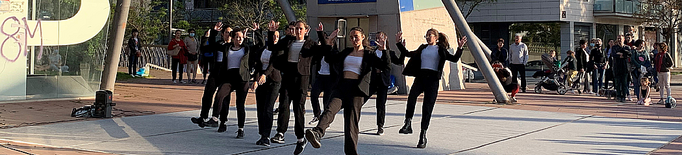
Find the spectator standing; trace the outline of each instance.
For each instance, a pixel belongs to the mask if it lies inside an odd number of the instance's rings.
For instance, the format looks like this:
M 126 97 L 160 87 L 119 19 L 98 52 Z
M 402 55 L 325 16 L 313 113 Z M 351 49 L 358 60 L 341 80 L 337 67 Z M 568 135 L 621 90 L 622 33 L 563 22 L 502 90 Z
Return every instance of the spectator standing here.
M 629 87 L 628 80 L 629 75 L 628 60 L 631 54 L 630 52 L 632 48 L 624 43 L 624 37 L 625 36 L 621 35 L 617 37 L 616 45 L 614 45 L 612 49 L 613 65 L 612 67 L 614 75 L 614 81 L 617 94 L 617 101 L 621 102 L 625 102 L 625 98 L 629 92 L 628 85 Z
M 508 56 L 508 50 L 502 46 L 504 46 L 504 39 L 500 38 L 497 42 L 497 48 L 494 48 L 496 49 L 492 51 L 491 56 L 491 62 L 501 62 L 505 67 L 509 67 L 509 62 L 507 58 Z
M 128 43 L 129 53 L 129 74 L 134 77 L 136 76 L 136 75 L 138 60 L 141 55 L 141 50 L 140 41 L 138 37 L 139 33 L 137 29 L 133 29 L 132 32 L 132 36 L 129 40 Z
M 512 70 L 513 79 L 518 79 L 520 75 L 521 81 L 521 91 L 525 93 L 526 91 L 526 85 L 525 66 L 527 63 L 529 56 L 529 51 L 527 45 L 521 42 L 522 40 L 522 36 L 518 33 L 515 37 L 515 43 L 510 45 L 510 51 L 508 55 L 508 59 L 510 64 L 511 72 Z
M 589 55 L 586 49 L 587 47 L 587 41 L 585 40 L 580 40 L 579 45 L 581 46 L 575 49 L 576 54 L 575 52 L 577 70 L 581 73 L 583 73 L 583 79 L 584 85 L 583 92 L 586 93 L 591 93 L 589 89 L 589 82 L 588 78 L 589 78 L 587 71 L 587 67 L 588 65 L 587 61 L 589 60 L 588 55 Z
M 670 79 L 670 66 L 671 68 L 673 64 L 673 60 L 671 57 L 667 52 L 668 51 L 668 47 L 666 43 L 659 43 L 658 53 L 655 57 L 654 62 L 656 71 L 659 76 L 659 81 L 658 85 L 660 90 L 660 99 L 657 104 L 664 104 L 666 99 L 671 96 Z M 664 96 L 664 92 L 667 92 L 667 96 Z
M 179 70 L 179 79 L 180 83 L 186 83 L 182 80 L 183 76 L 184 64 L 186 64 L 186 58 L 184 55 L 186 52 L 186 46 L 184 42 L 181 38 L 181 33 L 180 29 L 175 31 L 175 36 L 171 41 L 168 46 L 168 50 L 174 50 L 180 47 L 180 51 L 174 56 L 172 56 L 171 66 L 172 72 L 172 79 L 173 83 L 177 83 L 176 79 L 176 75 L 177 75 Z
M 197 69 L 200 43 L 198 42 L 200 41 L 195 38 L 197 32 L 193 29 L 189 29 L 189 36 L 187 37 L 183 40 L 185 43 L 187 47 L 187 52 L 185 55 L 187 58 L 187 75 L 188 83 L 197 83 L 196 80 Z M 190 74 L 192 75 L 192 79 L 190 81 Z
M 590 61 L 592 66 L 587 66 L 589 67 L 593 67 L 593 74 L 592 83 L 593 87 L 592 91 L 594 92 L 598 92 L 599 88 L 601 88 L 603 84 L 604 74 L 606 65 L 606 61 L 604 57 L 604 52 L 602 49 L 602 40 L 599 38 L 596 38 L 592 39 L 592 45 L 593 43 L 595 48 L 590 52 L 590 57 L 589 55 Z M 597 94 L 598 96 L 598 93 L 594 93 Z
M 640 98 L 640 88 L 641 84 L 639 79 L 641 78 L 643 71 L 640 67 L 646 67 L 651 65 L 649 54 L 644 48 L 644 41 L 642 40 L 636 40 L 634 46 L 635 48 L 632 53 L 631 62 L 634 69 L 632 72 L 632 80 L 634 87 L 634 91 L 636 97 L 637 95 L 637 99 L 639 102 Z

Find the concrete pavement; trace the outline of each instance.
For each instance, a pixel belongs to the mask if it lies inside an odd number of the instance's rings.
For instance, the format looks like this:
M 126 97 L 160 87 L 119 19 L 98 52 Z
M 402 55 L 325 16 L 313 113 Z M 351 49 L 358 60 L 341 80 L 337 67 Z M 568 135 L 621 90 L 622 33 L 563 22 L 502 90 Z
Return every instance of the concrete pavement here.
M 544 154 L 645 154 L 655 150 L 680 136 L 682 129 L 682 123 L 605 117 L 589 115 L 509 109 L 492 107 L 438 104 L 435 109 L 428 134 L 429 144 L 426 149 L 415 148 L 419 136 L 421 111 L 417 109 L 413 123 L 415 134 L 401 135 L 396 132 L 402 125 L 404 115 L 405 103 L 401 101 L 389 101 L 387 108 L 386 134 L 382 136 L 374 135 L 376 128 L 374 100 L 370 100 L 363 108 L 360 125 L 359 154 Z M 188 118 L 198 115 L 198 111 L 190 111 L 89 121 L 85 121 L 23 127 L 0 130 L 0 136 L 7 140 L 27 142 L 58 147 L 123 154 L 291 154 L 295 146 L 295 137 L 291 129 L 286 134 L 287 144 L 274 144 L 269 147 L 254 145 L 258 138 L 255 105 L 247 105 L 246 139 L 235 139 L 236 123 L 234 107 L 231 109 L 228 130 L 224 133 L 217 133 L 215 128 L 200 128 L 190 122 Z M 343 118 L 340 112 L 322 142 L 322 148 L 315 149 L 308 145 L 304 154 L 343 154 Z M 308 110 L 306 119 L 312 118 L 312 111 Z M 289 127 L 293 129 L 293 121 Z

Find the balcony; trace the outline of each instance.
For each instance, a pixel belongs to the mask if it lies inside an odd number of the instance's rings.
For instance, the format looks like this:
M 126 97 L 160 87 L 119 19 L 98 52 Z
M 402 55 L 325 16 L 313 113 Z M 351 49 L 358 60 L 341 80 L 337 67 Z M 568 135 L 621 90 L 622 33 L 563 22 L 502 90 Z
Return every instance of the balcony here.
M 639 12 L 640 10 L 640 2 L 637 0 L 595 0 L 594 9 L 595 16 L 597 16 L 597 14 L 617 14 L 628 15 L 632 16 L 634 14 Z

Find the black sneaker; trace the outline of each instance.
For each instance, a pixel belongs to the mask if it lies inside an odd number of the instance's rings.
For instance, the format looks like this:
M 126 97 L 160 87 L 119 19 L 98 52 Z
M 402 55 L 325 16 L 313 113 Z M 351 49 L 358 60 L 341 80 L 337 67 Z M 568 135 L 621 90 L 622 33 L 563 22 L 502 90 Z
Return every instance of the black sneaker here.
M 244 130 L 243 129 L 239 129 L 236 131 L 237 135 L 236 138 L 239 139 L 243 139 L 244 137 Z
M 192 123 L 197 124 L 200 122 L 204 122 L 201 120 L 201 118 L 192 117 L 191 120 Z
M 221 132 L 221 133 L 226 131 L 227 130 L 227 126 L 224 124 L 220 124 L 219 128 L 217 132 Z
M 282 133 L 277 133 L 275 136 L 270 139 L 272 141 L 270 142 L 284 144 L 285 142 L 285 141 L 284 137 Z
M 270 141 L 268 137 L 263 137 L 255 143 L 257 144 L 255 145 L 262 145 L 268 147 L 270 146 Z
M 384 135 L 384 131 L 383 127 L 378 127 L 377 135 Z
M 307 140 L 305 139 L 303 139 L 303 142 L 297 142 L 296 144 L 296 148 L 294 152 L 295 155 L 297 155 L 303 152 L 305 147 L 307 144 Z
M 219 126 L 219 122 L 214 120 L 215 119 L 210 118 L 212 119 L 209 119 L 209 121 L 202 123 L 206 126 L 213 127 L 217 127 Z
M 320 138 L 320 133 L 311 129 L 307 129 L 305 138 L 309 141 L 310 141 L 311 145 L 315 148 L 319 148 L 321 147 Z

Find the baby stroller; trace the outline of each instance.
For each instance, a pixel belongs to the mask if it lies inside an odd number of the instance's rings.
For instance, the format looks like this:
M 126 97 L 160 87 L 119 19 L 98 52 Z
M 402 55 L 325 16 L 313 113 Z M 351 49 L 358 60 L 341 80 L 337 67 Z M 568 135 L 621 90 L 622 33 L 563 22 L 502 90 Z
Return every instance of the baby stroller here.
M 533 78 L 542 78 L 536 85 L 534 89 L 534 93 L 542 93 L 543 88 L 552 91 L 557 91 L 558 94 L 563 95 L 569 90 L 565 85 L 565 80 L 564 76 L 565 72 L 562 68 L 564 67 L 559 64 L 554 62 L 554 60 L 547 54 L 543 54 L 541 57 L 543 63 L 550 69 L 543 71 L 538 71 L 534 73 Z M 579 87 L 579 82 L 572 81 L 570 82 L 574 82 L 573 88 Z

